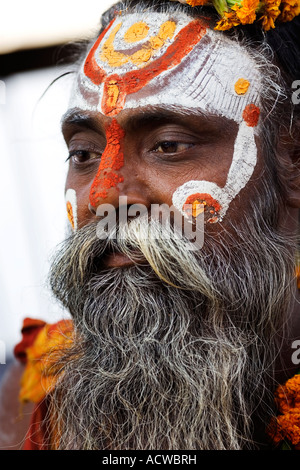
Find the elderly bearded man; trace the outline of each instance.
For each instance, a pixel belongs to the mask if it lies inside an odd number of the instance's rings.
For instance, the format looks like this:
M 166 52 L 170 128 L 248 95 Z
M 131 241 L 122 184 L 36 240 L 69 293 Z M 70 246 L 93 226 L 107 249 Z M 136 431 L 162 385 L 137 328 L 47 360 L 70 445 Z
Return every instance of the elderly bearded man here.
M 292 101 L 293 83 L 299 76 L 299 2 L 292 0 L 238 2 L 232 9 L 218 6 L 218 15 L 209 0 L 173 2 L 135 1 L 116 5 L 103 16 L 101 35 L 84 51 L 76 74 L 70 107 L 63 118 L 63 132 L 69 151 L 69 169 L 66 185 L 67 208 L 73 231 L 53 261 L 49 282 L 55 295 L 71 313 L 73 319 L 52 326 L 25 320 L 23 341 L 16 349 L 16 355 L 26 361 L 20 397 L 37 403 L 23 449 L 126 449 L 193 450 L 299 447 L 300 366 L 293 361 L 293 346 L 300 335 L 300 323 L 296 274 L 299 195 L 299 107 Z M 103 203 L 115 207 L 117 216 L 139 203 L 149 211 L 153 204 L 172 206 L 192 225 L 202 216 L 205 229 L 203 248 L 192 251 L 184 237 L 167 237 L 165 224 L 143 214 L 116 228 L 116 237 L 99 237 L 97 226 Z M 146 226 L 155 236 L 145 237 Z

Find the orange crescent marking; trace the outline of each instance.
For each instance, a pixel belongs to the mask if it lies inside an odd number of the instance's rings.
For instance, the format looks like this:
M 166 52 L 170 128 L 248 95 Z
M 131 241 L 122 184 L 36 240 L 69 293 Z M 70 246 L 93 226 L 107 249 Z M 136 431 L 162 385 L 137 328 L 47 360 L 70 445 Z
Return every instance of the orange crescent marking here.
M 126 96 L 129 94 L 135 93 L 141 89 L 153 79 L 159 75 L 164 71 L 171 69 L 178 65 L 181 61 L 194 47 L 202 38 L 206 33 L 207 26 L 198 19 L 192 21 L 179 32 L 172 43 L 163 55 L 140 70 L 136 70 L 128 72 L 121 76 L 117 74 L 107 75 L 105 71 L 96 63 L 94 56 L 97 48 L 106 32 L 113 25 L 114 19 L 98 39 L 88 54 L 84 67 L 84 73 L 95 85 L 99 85 L 104 81 L 104 92 L 102 102 L 102 109 L 105 115 L 113 116 L 119 113 L 123 108 L 125 104 Z M 110 87 L 113 81 L 114 88 L 114 94 L 117 98 L 113 100 L 110 99 L 112 92 Z M 118 92 L 115 91 L 117 86 Z

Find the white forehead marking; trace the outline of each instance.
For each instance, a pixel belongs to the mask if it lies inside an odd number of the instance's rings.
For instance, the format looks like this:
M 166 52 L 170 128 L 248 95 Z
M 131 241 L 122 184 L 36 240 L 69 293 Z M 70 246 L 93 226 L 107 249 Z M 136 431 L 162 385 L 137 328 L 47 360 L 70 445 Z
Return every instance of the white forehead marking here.
M 146 63 L 142 65 L 135 65 L 130 59 L 120 66 L 110 66 L 108 62 L 103 60 L 103 50 L 102 45 L 106 43 L 114 30 L 118 30 L 114 38 L 113 45 L 116 52 L 131 54 L 133 49 L 137 49 L 141 50 L 147 46 L 150 38 L 158 36 L 161 27 L 165 22 L 174 21 L 176 26 L 173 35 L 174 39 L 181 29 L 190 23 L 191 18 L 185 15 L 176 16 L 175 22 L 168 14 L 160 13 L 139 14 L 138 13 L 126 15 L 125 17 L 119 16 L 113 23 L 111 27 L 104 36 L 95 53 L 96 63 L 108 74 L 123 74 L 127 72 L 136 70 L 143 67 Z M 126 34 L 130 28 L 139 23 L 144 23 L 149 29 L 146 37 L 133 43 L 125 41 Z M 152 48 L 151 59 L 152 61 L 164 54 L 173 39 L 168 39 L 158 49 Z
M 171 106 L 181 105 L 186 108 L 197 109 L 218 115 L 242 123 L 242 114 L 246 105 L 252 103 L 258 104 L 258 98 L 260 94 L 260 86 L 261 80 L 260 75 L 254 62 L 242 47 L 213 30 L 207 30 L 206 34 L 197 45 L 181 62 L 181 66 L 169 71 L 163 72 L 144 88 L 143 95 L 148 89 L 152 89 L 152 93 L 148 97 L 140 99 L 139 93 L 128 96 L 126 108 L 134 108 L 141 106 L 165 104 Z M 240 77 L 250 81 L 249 89 L 245 95 L 237 95 L 234 86 Z M 155 94 L 154 87 L 158 90 Z
M 258 100 L 260 93 L 260 74 L 254 61 L 242 46 L 225 37 L 221 32 L 208 29 L 206 34 L 182 60 L 179 64 L 168 70 L 162 70 L 160 74 L 148 82 L 141 91 L 127 95 L 123 109 L 132 109 L 149 105 L 164 106 L 180 106 L 213 113 L 233 120 L 239 123 L 242 121 L 242 113 L 246 105 L 252 103 L 259 105 Z M 184 14 L 167 15 L 155 12 L 146 14 L 133 14 L 118 18 L 106 33 L 95 53 L 95 59 L 98 65 L 109 75 L 118 74 L 123 77 L 128 71 L 139 70 L 138 66 L 129 61 L 120 67 L 112 67 L 105 61 L 100 60 L 103 45 L 108 39 L 114 28 L 121 25 L 114 39 L 113 44 L 116 51 L 127 51 L 132 45 L 127 43 L 124 39 L 125 32 L 136 23 L 143 22 L 149 26 L 149 32 L 146 38 L 134 44 L 135 48 L 142 48 L 150 37 L 157 34 L 161 25 L 166 21 L 171 20 L 176 23 L 176 29 L 173 37 L 174 39 L 180 30 L 191 22 L 191 18 Z M 72 95 L 69 108 L 79 108 L 85 110 L 104 112 L 101 106 L 104 90 L 103 83 L 96 85 L 83 73 L 84 61 L 79 72 Z M 245 95 L 237 95 L 234 89 L 235 82 L 242 77 L 250 82 L 249 88 Z M 167 39 L 161 49 L 155 52 L 151 60 L 164 54 L 172 40 Z M 87 92 L 87 99 L 83 95 L 81 90 Z
M 257 160 L 257 148 L 254 135 L 254 128 L 249 126 L 243 121 L 239 126 L 238 133 L 235 142 L 232 163 L 227 178 L 225 186 L 221 188 L 213 182 L 192 180 L 185 183 L 174 192 L 172 201 L 174 206 L 186 216 L 188 215 L 183 211 L 183 207 L 189 195 L 200 193 L 209 194 L 220 203 L 221 207 L 219 215 L 220 222 L 226 213 L 231 202 L 241 190 L 245 187 L 253 173 Z

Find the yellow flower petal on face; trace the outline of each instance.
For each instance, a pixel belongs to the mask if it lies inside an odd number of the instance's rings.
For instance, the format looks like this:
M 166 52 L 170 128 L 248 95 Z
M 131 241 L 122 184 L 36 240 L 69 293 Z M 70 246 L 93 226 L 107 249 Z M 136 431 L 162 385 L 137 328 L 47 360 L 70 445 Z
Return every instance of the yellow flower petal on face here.
M 237 94 L 242 95 L 246 93 L 250 85 L 250 83 L 249 81 L 242 78 L 241 78 L 237 80 L 234 87 Z
M 138 51 L 133 54 L 130 59 L 132 63 L 138 66 L 142 66 L 151 59 L 152 55 L 152 50 L 150 47 L 149 49 L 145 48 Z
M 71 204 L 68 200 L 67 203 L 67 215 L 70 223 L 73 229 L 74 229 L 74 218 L 73 209 Z
M 126 31 L 126 32 L 124 36 L 124 40 L 129 43 L 132 43 L 140 41 L 146 38 L 148 34 L 149 30 L 149 26 L 144 22 L 138 22 L 134 24 Z

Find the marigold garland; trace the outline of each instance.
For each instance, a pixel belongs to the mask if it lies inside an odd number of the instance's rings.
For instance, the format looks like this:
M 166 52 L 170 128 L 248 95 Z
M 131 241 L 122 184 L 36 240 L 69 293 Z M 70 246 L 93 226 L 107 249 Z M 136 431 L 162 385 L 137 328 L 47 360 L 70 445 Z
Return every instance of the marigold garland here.
M 277 389 L 275 396 L 275 400 L 280 414 L 271 421 L 267 431 L 269 436 L 276 445 L 282 443 L 288 446 L 292 445 L 296 450 L 300 450 L 300 372 L 287 381 L 284 385 L 280 385 Z
M 38 334 L 33 344 L 25 350 L 27 358 L 26 365 L 21 382 L 21 387 L 19 395 L 19 400 L 24 403 L 28 401 L 37 403 L 43 399 L 47 393 L 54 389 L 61 368 L 57 364 L 59 359 L 64 351 L 73 344 L 73 324 L 71 320 L 63 320 L 53 325 L 47 323 Z
M 287 22 L 292 20 L 300 14 L 300 0 L 170 0 L 190 5 L 192 7 L 207 5 L 213 6 L 221 17 L 214 29 L 223 31 L 228 30 L 235 26 L 248 24 L 252 24 L 256 21 L 260 22 L 264 32 L 276 27 L 275 22 Z

